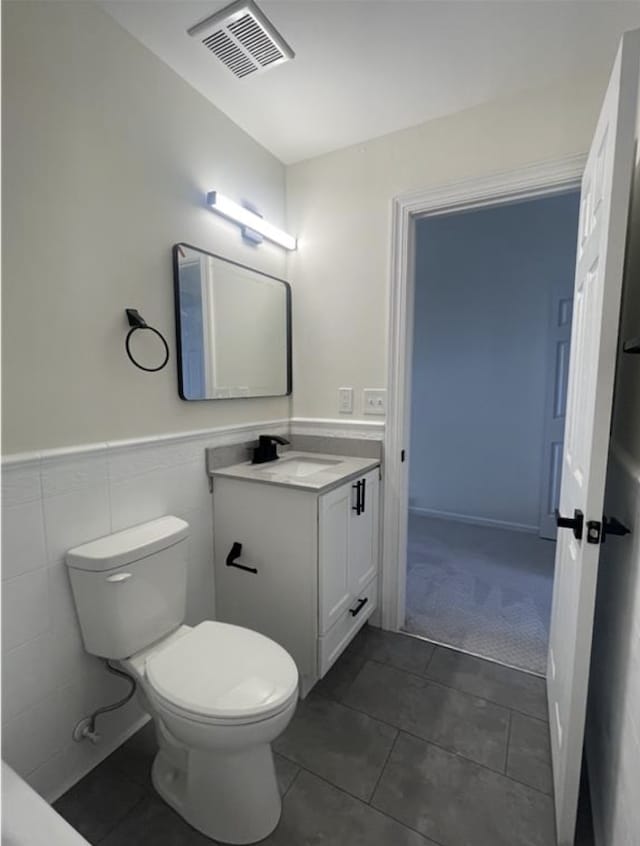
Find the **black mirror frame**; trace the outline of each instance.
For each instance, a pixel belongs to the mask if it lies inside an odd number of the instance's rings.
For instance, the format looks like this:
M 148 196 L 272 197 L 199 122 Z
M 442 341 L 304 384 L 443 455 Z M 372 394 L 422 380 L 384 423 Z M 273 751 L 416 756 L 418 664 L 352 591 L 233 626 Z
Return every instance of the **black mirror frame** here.
M 285 280 L 243 264 L 195 246 L 186 242 L 178 242 L 172 247 L 174 295 L 174 306 L 176 326 L 176 356 L 178 375 L 178 392 L 181 399 L 190 402 L 199 402 L 221 400 L 237 400 L 282 397 L 291 395 L 293 387 L 292 380 L 292 301 L 290 284 Z M 205 397 L 194 399 L 184 395 L 183 373 L 182 362 L 182 330 L 180 316 L 179 255 L 180 248 L 190 249 L 236 266 L 253 272 L 282 284 L 285 288 L 286 306 L 286 328 L 287 336 L 286 349 L 287 359 L 286 392 L 281 394 L 266 394 L 257 396 L 241 397 Z

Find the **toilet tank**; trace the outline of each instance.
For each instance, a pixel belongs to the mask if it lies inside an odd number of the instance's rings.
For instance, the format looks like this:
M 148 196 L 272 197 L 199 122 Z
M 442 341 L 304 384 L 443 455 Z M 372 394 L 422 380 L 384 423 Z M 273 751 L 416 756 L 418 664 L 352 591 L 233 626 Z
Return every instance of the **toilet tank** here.
M 93 655 L 114 659 L 129 657 L 178 627 L 184 621 L 186 597 L 188 523 L 177 517 L 167 516 L 98 539 L 69 550 L 66 557 L 74 598 L 86 650 Z

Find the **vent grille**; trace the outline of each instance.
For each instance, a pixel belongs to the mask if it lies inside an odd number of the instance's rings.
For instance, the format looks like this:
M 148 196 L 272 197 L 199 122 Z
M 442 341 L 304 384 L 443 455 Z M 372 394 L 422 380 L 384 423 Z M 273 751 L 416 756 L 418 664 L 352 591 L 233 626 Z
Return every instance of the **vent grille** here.
M 261 66 L 265 67 L 275 61 L 283 59 L 284 56 L 275 43 L 265 32 L 251 15 L 247 14 L 236 22 L 228 27 L 238 40 L 257 61 Z
M 266 70 L 293 58 L 295 54 L 266 17 L 252 0 L 239 0 L 188 30 L 189 35 L 200 37 L 204 46 L 218 57 L 233 74 L 240 78 Z
M 243 77 L 257 70 L 257 66 L 221 29 L 207 38 L 203 39 L 202 43 L 212 52 L 238 77 Z

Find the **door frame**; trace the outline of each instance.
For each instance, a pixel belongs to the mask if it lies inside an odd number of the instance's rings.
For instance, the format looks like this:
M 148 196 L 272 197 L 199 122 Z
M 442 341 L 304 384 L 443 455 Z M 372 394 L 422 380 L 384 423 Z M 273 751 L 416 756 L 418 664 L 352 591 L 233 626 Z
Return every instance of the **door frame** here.
M 387 414 L 384 437 L 385 473 L 382 536 L 382 565 L 381 618 L 382 628 L 398 631 L 405 622 L 405 606 L 410 445 L 411 379 L 413 336 L 415 221 L 419 218 L 468 210 L 558 194 L 580 188 L 587 155 L 583 153 L 546 161 L 507 171 L 416 191 L 397 196 L 392 201 L 391 251 L 387 338 L 388 360 L 387 387 Z M 403 462 L 401 456 L 403 450 L 408 460 Z

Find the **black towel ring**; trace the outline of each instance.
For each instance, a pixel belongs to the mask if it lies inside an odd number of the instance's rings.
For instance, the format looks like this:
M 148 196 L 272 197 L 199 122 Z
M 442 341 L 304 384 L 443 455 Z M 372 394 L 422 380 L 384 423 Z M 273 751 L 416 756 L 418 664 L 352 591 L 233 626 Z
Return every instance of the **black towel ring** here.
M 144 371 L 149 372 L 156 372 L 163 369 L 167 365 L 170 355 L 168 343 L 164 337 L 159 331 L 153 327 L 149 326 L 136 309 L 125 309 L 129 324 L 131 328 L 127 334 L 125 344 L 126 353 L 128 357 L 135 366 Z M 130 349 L 130 344 L 131 336 L 137 331 L 142 329 L 150 331 L 159 337 L 164 347 L 165 353 L 165 357 L 161 364 L 155 367 L 147 367 L 139 363 L 134 357 Z

